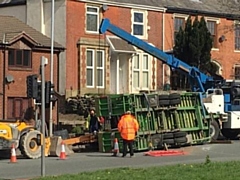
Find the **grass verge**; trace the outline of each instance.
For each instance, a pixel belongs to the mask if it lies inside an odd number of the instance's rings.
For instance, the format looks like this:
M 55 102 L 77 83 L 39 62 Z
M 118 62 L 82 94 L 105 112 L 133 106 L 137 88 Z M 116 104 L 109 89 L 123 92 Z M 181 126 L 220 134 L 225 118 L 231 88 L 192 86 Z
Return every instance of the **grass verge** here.
M 210 162 L 207 158 L 206 162 L 201 164 L 185 164 L 170 166 L 165 166 L 145 168 L 122 168 L 105 170 L 101 170 L 94 172 L 89 172 L 73 175 L 51 176 L 42 178 L 34 179 L 35 180 L 78 180 L 82 179 L 83 180 L 131 180 L 129 179 L 136 180 L 201 180 L 205 179 L 212 180 L 221 179 L 234 180 L 239 179 L 240 175 L 240 161 L 222 162 Z

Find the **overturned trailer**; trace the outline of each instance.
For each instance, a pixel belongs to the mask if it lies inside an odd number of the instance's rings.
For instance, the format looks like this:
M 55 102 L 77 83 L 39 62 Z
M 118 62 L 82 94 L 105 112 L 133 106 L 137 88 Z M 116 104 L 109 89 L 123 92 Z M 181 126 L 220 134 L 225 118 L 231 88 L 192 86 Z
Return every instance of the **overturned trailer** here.
M 167 93 L 163 94 L 153 93 L 147 94 L 143 93 L 137 94 L 121 94 L 100 96 L 96 100 L 96 111 L 98 116 L 104 117 L 104 131 L 99 133 L 98 136 L 99 150 L 102 152 L 111 152 L 114 138 L 118 138 L 120 150 L 122 149 L 122 140 L 116 128 L 119 118 L 129 109 L 139 122 L 140 128 L 135 141 L 135 150 L 138 151 L 147 150 L 150 148 L 161 148 L 165 145 L 171 146 L 193 144 L 203 144 L 211 141 L 210 127 L 211 121 L 215 119 L 219 119 L 218 115 L 214 115 L 208 114 L 201 100 L 201 93 L 184 92 L 182 93 Z

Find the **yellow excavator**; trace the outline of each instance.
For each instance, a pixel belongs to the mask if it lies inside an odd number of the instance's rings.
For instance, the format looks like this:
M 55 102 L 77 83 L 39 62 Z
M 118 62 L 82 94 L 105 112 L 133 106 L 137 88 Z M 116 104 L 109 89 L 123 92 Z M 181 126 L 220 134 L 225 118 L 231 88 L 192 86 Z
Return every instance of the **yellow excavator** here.
M 0 151 L 10 150 L 14 144 L 14 146 L 16 149 L 18 148 L 23 156 L 30 159 L 37 159 L 41 157 L 41 147 L 42 143 L 45 143 L 45 156 L 59 156 L 61 151 L 61 143 L 64 142 L 65 146 L 65 152 L 68 156 L 74 152 L 71 147 L 72 145 L 81 143 L 84 144 L 92 143 L 97 141 L 96 136 L 92 134 L 88 134 L 77 137 L 62 140 L 61 136 L 56 136 L 50 137 L 46 135 L 45 142 L 42 141 L 42 134 L 40 131 L 41 124 L 41 120 L 38 120 L 31 123 L 30 122 L 17 120 L 18 121 L 0 121 Z
M 16 121 L 0 121 L 0 150 L 9 150 L 14 144 L 14 147 L 19 149 L 20 150 L 22 155 L 28 158 L 32 159 L 36 159 L 40 157 L 41 157 L 41 153 L 42 135 L 41 133 L 35 125 L 28 122 L 18 120 Z M 49 153 L 49 151 L 51 144 L 51 142 L 50 137 L 46 137 L 45 140 L 45 153 L 46 157 Z

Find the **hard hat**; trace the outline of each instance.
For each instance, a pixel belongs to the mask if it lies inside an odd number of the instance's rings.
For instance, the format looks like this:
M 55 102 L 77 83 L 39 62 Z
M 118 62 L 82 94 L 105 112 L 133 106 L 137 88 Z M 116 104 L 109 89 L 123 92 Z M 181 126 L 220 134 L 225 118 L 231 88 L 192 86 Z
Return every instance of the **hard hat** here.
M 131 114 L 131 111 L 129 110 L 125 112 L 127 113 L 125 114 Z

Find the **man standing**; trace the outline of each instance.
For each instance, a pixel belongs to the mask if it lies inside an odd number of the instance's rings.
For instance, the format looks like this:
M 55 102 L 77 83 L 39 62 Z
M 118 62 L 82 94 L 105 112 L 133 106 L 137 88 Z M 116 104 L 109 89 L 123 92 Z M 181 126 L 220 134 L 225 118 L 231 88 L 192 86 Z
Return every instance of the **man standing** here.
M 100 127 L 99 128 L 100 125 L 99 118 L 96 116 L 95 111 L 96 110 L 92 109 L 90 111 L 90 117 L 89 128 L 89 132 L 92 133 L 98 132 Z
M 127 147 L 129 148 L 130 152 L 130 157 L 132 157 L 134 156 L 133 145 L 135 138 L 135 136 L 139 128 L 139 125 L 137 121 L 133 115 L 132 116 L 130 111 L 127 111 L 121 118 L 118 124 L 118 130 L 120 133 L 123 140 L 123 153 L 122 157 L 125 157 L 127 153 Z

